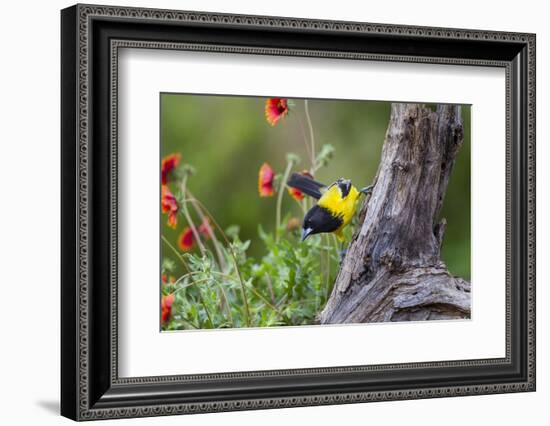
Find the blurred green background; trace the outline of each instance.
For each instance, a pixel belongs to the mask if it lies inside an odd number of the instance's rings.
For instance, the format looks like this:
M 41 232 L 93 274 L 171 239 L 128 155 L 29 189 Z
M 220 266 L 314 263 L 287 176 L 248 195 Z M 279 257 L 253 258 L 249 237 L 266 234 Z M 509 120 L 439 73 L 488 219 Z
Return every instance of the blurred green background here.
M 302 161 L 294 171 L 310 168 L 303 137 L 308 133 L 304 110 L 304 100 L 293 99 L 294 106 L 289 114 L 273 127 L 266 122 L 264 110 L 266 98 L 176 94 L 162 93 L 161 98 L 161 157 L 177 152 L 181 154 L 183 164 L 191 164 L 197 173 L 189 179 L 188 186 L 195 196 L 200 199 L 224 229 L 232 225 L 239 225 L 241 241 L 251 240 L 249 254 L 254 257 L 262 257 L 264 248 L 258 237 L 258 223 L 271 232 L 275 225 L 276 196 L 262 199 L 258 195 L 258 170 L 264 162 L 269 163 L 276 173 L 282 174 L 286 165 L 286 152 L 298 153 Z M 315 177 L 321 182 L 330 183 L 340 177 L 350 178 L 357 187 L 369 186 L 376 173 L 390 113 L 390 102 L 323 100 L 311 99 L 308 105 L 314 129 L 317 152 L 323 144 L 331 144 L 335 149 L 333 158 L 328 166 L 319 170 Z M 470 280 L 470 106 L 462 106 L 465 140 L 452 173 L 442 215 L 448 221 L 443 247 L 443 258 L 452 274 Z M 162 216 L 162 232 L 170 241 L 175 241 L 185 226 L 184 220 L 180 215 L 176 230 L 166 227 L 166 215 Z M 292 212 L 292 216 L 302 219 L 303 214 L 296 202 L 285 193 L 282 212 Z M 175 256 L 163 246 L 163 256 L 170 258 Z

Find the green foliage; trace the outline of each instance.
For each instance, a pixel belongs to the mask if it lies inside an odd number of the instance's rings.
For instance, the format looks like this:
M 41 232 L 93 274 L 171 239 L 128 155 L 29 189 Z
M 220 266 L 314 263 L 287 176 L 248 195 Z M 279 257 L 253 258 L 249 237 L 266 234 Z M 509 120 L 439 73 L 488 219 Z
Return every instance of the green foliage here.
M 223 247 L 224 263 L 228 266 L 222 271 L 212 250 L 207 250 L 205 254 L 188 253 L 181 256 L 188 271 L 174 283 L 163 284 L 163 295 L 175 294 L 171 319 L 163 325 L 163 330 L 200 329 L 238 327 L 259 327 L 314 324 L 316 316 L 324 305 L 330 292 L 336 268 L 333 268 L 333 274 L 324 270 L 325 262 L 336 264 L 337 260 L 335 246 L 323 245 L 323 238 L 301 242 L 297 232 L 288 232 L 277 243 L 272 233 L 265 232 L 259 225 L 258 230 L 259 239 L 263 242 L 267 254 L 258 260 L 246 255 L 251 241 L 240 241 L 238 234 L 238 228 L 234 226 L 224 232 L 232 238 L 228 247 Z
M 333 157 L 335 149 L 333 145 L 329 144 L 324 144 L 326 145 L 323 145 L 321 150 L 317 156 L 316 159 L 316 163 L 318 167 L 322 167 L 327 166 L 329 162 Z
M 300 164 L 301 160 L 300 156 L 294 153 L 290 152 L 291 153 L 287 153 L 286 157 L 287 161 L 287 163 L 290 163 L 292 165 Z

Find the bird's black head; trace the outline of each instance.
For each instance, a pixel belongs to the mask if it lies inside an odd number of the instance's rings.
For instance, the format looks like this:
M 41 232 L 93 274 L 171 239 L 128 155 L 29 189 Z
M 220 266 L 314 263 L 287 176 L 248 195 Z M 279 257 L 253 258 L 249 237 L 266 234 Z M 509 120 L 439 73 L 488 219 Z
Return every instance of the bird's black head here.
M 302 241 L 304 241 L 308 236 L 320 233 L 332 232 L 336 230 L 341 226 L 343 222 L 341 217 L 335 216 L 326 209 L 315 204 L 305 215 L 302 230 Z
M 351 180 L 340 178 L 335 183 L 339 188 L 343 198 L 347 197 L 350 191 L 351 187 Z
M 310 209 L 304 218 L 302 229 L 302 235 L 301 239 L 304 240 L 311 235 L 318 233 L 319 224 L 317 218 L 313 215 L 311 213 L 313 209 Z

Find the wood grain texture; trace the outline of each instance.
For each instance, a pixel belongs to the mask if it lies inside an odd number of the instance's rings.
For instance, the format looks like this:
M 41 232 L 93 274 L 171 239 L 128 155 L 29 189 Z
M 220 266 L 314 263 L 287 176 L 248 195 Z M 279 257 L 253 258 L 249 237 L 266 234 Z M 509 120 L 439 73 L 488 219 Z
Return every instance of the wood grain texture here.
M 319 316 L 319 321 L 324 324 L 331 323 L 370 322 L 470 318 L 470 283 L 460 278 L 453 277 L 441 259 L 440 250 L 446 225 L 445 220 L 439 218 L 449 180 L 457 154 L 463 142 L 463 126 L 460 105 L 439 105 L 434 112 L 422 104 L 392 104 L 391 114 L 373 191 L 360 210 L 360 225 L 353 237 L 326 306 Z

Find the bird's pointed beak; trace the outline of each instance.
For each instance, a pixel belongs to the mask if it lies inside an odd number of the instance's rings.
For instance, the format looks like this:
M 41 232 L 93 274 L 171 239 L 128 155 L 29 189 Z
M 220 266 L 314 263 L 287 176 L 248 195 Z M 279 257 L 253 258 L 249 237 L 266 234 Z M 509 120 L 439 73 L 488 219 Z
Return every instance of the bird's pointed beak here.
M 303 241 L 312 233 L 313 229 L 311 228 L 304 228 L 302 231 L 301 241 Z
M 374 185 L 370 185 L 370 186 L 365 187 L 360 190 L 359 192 L 365 194 L 365 195 L 371 193 L 373 189 Z

